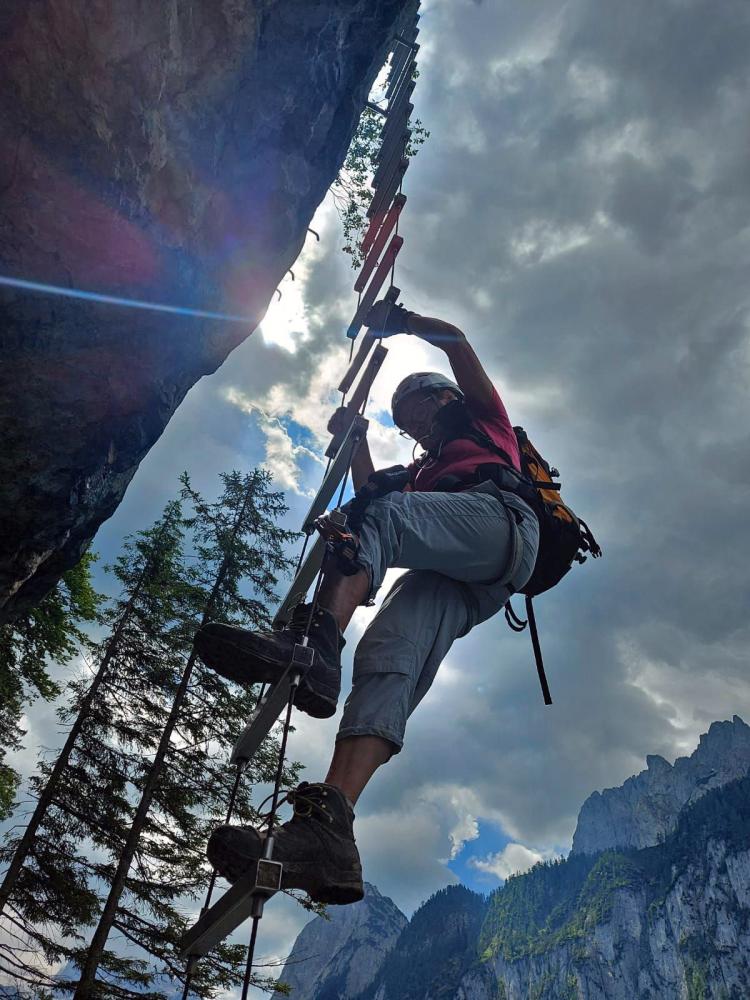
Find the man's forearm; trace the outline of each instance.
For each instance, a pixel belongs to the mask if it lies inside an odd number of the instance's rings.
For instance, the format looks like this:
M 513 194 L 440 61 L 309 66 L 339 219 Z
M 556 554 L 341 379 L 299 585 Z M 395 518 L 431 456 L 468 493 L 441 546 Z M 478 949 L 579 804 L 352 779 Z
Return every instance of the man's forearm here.
M 352 460 L 351 468 L 353 484 L 355 491 L 365 484 L 371 474 L 375 471 L 368 444 L 365 438 L 358 448 Z
M 453 325 L 437 318 L 423 316 L 413 313 L 408 317 L 407 332 L 417 336 L 443 350 L 449 355 L 457 349 L 464 349 L 467 343 L 465 336 L 461 330 Z
M 406 331 L 443 350 L 448 359 L 459 386 L 468 398 L 478 407 L 485 408 L 492 404 L 494 389 L 477 356 L 462 331 L 453 325 L 439 319 L 413 313 L 408 316 Z

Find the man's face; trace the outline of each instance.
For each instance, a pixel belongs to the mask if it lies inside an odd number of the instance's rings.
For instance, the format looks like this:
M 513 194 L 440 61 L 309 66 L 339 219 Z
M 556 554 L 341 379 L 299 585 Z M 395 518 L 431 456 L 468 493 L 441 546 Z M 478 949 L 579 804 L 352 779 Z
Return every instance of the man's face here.
M 430 432 L 436 414 L 439 409 L 457 397 L 450 389 L 432 393 L 414 393 L 406 397 L 401 403 L 398 409 L 399 425 L 407 436 L 411 437 L 425 447 L 429 447 L 438 441 L 431 441 Z

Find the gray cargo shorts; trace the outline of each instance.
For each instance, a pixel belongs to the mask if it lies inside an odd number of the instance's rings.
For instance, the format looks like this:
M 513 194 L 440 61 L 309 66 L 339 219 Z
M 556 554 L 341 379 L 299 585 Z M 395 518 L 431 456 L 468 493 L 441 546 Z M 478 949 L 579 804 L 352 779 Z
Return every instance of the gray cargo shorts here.
M 369 504 L 360 535 L 359 560 L 371 577 L 371 597 L 377 592 L 389 567 L 402 567 L 408 570 L 395 583 L 363 635 L 355 651 L 352 689 L 346 701 L 336 740 L 357 735 L 376 735 L 393 743 L 395 753 L 402 748 L 407 719 L 426 694 L 454 640 L 500 611 L 512 592 L 523 587 L 533 572 L 539 541 L 539 521 L 526 503 L 512 493 L 501 492 L 492 484 L 483 484 L 478 491 L 392 493 Z M 512 580 L 503 583 L 511 559 L 514 534 L 504 502 L 523 516 L 518 526 L 521 546 Z

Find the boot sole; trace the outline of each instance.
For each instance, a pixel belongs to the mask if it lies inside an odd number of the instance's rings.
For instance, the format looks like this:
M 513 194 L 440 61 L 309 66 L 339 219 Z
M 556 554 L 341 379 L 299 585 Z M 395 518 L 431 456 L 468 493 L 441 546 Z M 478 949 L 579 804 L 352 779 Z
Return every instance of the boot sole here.
M 283 663 L 276 659 L 270 659 L 262 654 L 261 648 L 253 649 L 251 641 L 244 641 L 240 644 L 220 632 L 225 627 L 208 625 L 195 636 L 194 647 L 199 657 L 204 664 L 226 679 L 247 686 L 257 683 L 275 684 L 287 669 L 288 663 Z M 294 701 L 296 707 L 312 717 L 323 719 L 332 717 L 335 713 L 338 699 L 315 692 L 303 676 Z

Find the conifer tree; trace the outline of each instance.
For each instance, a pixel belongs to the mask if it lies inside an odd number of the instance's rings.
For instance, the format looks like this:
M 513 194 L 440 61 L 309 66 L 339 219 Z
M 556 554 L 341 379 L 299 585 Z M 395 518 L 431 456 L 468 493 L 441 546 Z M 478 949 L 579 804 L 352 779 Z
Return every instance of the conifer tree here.
M 56 989 L 74 989 L 73 967 L 92 970 L 89 996 L 139 996 L 164 984 L 162 977 L 184 972 L 174 947 L 184 928 L 184 896 L 199 896 L 208 876 L 204 853 L 209 828 L 224 819 L 232 776 L 226 766 L 227 748 L 247 720 L 256 695 L 225 682 L 195 662 L 190 650 L 197 621 L 212 615 L 255 627 L 268 624 L 266 604 L 272 597 L 277 574 L 288 567 L 281 547 L 292 538 L 273 523 L 284 510 L 281 495 L 269 493 L 267 473 L 224 476 L 224 495 L 214 504 L 205 503 L 184 478 L 183 491 L 196 510 L 187 525 L 196 538 L 187 569 L 180 550 L 183 522 L 177 506 L 172 508 L 172 530 L 162 534 L 159 560 L 152 559 L 159 525 L 128 543 L 114 570 L 125 591 L 110 617 L 111 634 L 100 647 L 100 664 L 108 658 L 107 674 L 93 694 L 80 683 L 67 713 L 79 712 L 78 738 L 57 778 L 56 787 L 10 901 L 18 939 L 14 952 L 4 954 L 10 970 L 43 988 L 54 985 L 20 947 L 21 930 L 48 962 L 66 962 L 64 976 L 54 984 Z M 245 948 L 226 945 L 202 964 L 191 988 L 202 996 L 238 984 Z M 239 822 L 258 822 L 250 798 L 252 783 L 271 779 L 278 742 L 270 737 L 253 764 L 237 805 Z M 102 941 L 94 961 L 86 959 L 85 926 L 94 923 L 108 885 L 110 889 L 92 944 Z M 117 932 L 117 944 L 106 948 L 105 922 Z M 295 778 L 293 767 L 284 775 L 287 783 Z M 247 592 L 239 584 L 243 577 L 250 583 Z M 119 884 L 117 904 L 111 904 Z
M 88 861 L 92 846 L 116 851 L 130 818 L 129 779 L 139 766 L 140 754 L 128 753 L 128 741 L 141 705 L 129 700 L 126 713 L 116 706 L 130 674 L 146 676 L 149 666 L 163 672 L 161 640 L 175 616 L 175 595 L 182 585 L 182 543 L 184 528 L 180 503 L 170 503 L 157 524 L 127 541 L 112 571 L 123 589 L 120 597 L 103 613 L 103 623 L 109 626 L 109 635 L 91 650 L 96 667 L 93 681 L 83 676 L 71 685 L 72 697 L 59 713 L 63 723 L 73 722 L 62 750 L 54 765 L 44 760 L 31 784 L 38 801 L 22 836 L 9 840 L 0 857 L 10 862 L 0 889 L 0 908 L 4 908 L 4 927 L 10 943 L 0 949 L 2 971 L 34 986 L 53 985 L 45 969 L 55 963 L 71 959 L 84 944 L 81 929 L 94 921 L 99 905 L 98 881 L 106 876 L 106 864 Z M 97 775 L 93 775 L 87 763 L 96 760 Z
M 81 962 L 81 975 L 75 994 L 76 998 L 107 995 L 107 980 L 96 976 L 100 966 L 107 977 L 119 972 L 105 946 L 113 928 L 158 959 L 165 973 L 176 975 L 183 971 L 174 947 L 186 924 L 177 914 L 178 899 L 186 894 L 197 895 L 206 878 L 205 844 L 210 827 L 222 820 L 233 776 L 225 767 L 227 747 L 238 735 L 254 706 L 256 694 L 229 684 L 203 668 L 190 650 L 150 764 L 139 780 L 140 799 L 109 882 L 110 888 L 88 951 Z M 216 617 L 255 628 L 269 625 L 267 603 L 274 598 L 278 574 L 291 568 L 283 549 L 296 536 L 279 528 L 276 521 L 286 510 L 281 494 L 269 491 L 270 475 L 258 469 L 244 476 L 237 473 L 222 476 L 224 488 L 220 499 L 208 504 L 183 476 L 183 497 L 192 503 L 194 512 L 187 522 L 193 533 L 195 556 L 184 595 L 191 614 L 186 615 L 187 632 L 182 628 L 183 640 L 191 641 L 196 625 Z M 192 987 L 198 994 L 206 993 L 221 975 L 226 985 L 240 981 L 242 948 L 225 947 L 202 965 Z M 255 758 L 237 811 L 240 822 L 259 821 L 249 802 L 250 784 L 272 779 L 278 747 L 275 738 Z M 148 970 L 144 972 L 150 984 L 155 979 Z M 284 781 L 291 782 L 295 775 L 288 771 Z M 110 994 L 122 995 L 122 984 Z
M 86 636 L 80 627 L 82 623 L 95 621 L 102 597 L 93 590 L 90 579 L 90 567 L 94 557 L 86 553 L 77 566 L 66 572 L 58 584 L 42 601 L 23 616 L 0 627 L 0 821 L 10 815 L 19 778 L 17 772 L 4 761 L 8 751 L 20 749 L 25 734 L 19 725 L 24 705 L 38 697 L 51 701 L 60 693 L 59 687 L 48 674 L 50 662 L 67 663 L 86 646 Z

